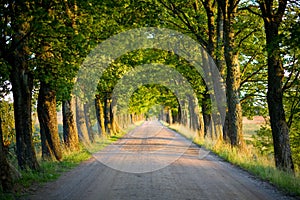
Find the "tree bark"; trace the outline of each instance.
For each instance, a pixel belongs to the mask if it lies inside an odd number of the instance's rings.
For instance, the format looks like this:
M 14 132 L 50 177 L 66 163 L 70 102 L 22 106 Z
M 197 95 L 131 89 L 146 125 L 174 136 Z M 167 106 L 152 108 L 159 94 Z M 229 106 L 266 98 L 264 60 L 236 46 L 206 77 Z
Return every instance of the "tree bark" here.
M 71 100 L 64 100 L 62 105 L 63 125 L 63 136 L 65 144 L 68 149 L 72 151 L 75 150 L 79 150 L 79 142 L 78 135 L 76 127 L 75 119 L 74 118 L 73 107 L 75 106 L 74 99 L 73 97 Z
M 32 94 L 33 80 L 31 71 L 29 69 L 27 60 L 29 56 L 27 44 L 28 42 L 27 34 L 30 29 L 30 25 L 25 18 L 27 17 L 24 11 L 28 6 L 24 1 L 17 4 L 10 2 L 7 8 L 9 11 L 10 28 L 13 30 L 9 45 L 6 45 L 5 42 L 1 45 L 5 45 L 2 49 L 1 56 L 8 62 L 11 67 L 10 72 L 10 81 L 12 85 L 12 90 L 14 98 L 14 110 L 15 120 L 16 138 L 17 156 L 18 164 L 21 169 L 30 169 L 37 170 L 39 168 L 32 140 L 32 122 L 31 113 Z
M 88 134 L 91 142 L 94 142 L 95 138 L 95 134 L 92 128 L 92 126 L 89 110 L 90 110 L 89 107 L 89 103 L 85 103 L 84 105 L 84 109 L 85 119 L 87 127 Z
M 89 145 L 90 143 L 90 141 L 87 128 L 85 117 L 84 111 L 84 107 L 79 97 L 76 97 L 76 120 L 78 132 L 79 138 L 84 144 Z
M 56 107 L 56 92 L 50 88 L 47 84 L 41 81 L 39 93 L 38 98 L 38 104 L 37 108 L 39 121 L 40 125 L 42 144 L 42 157 L 45 159 L 52 159 L 54 156 L 58 161 L 62 160 L 62 151 L 58 131 L 58 127 Z
M 225 80 L 225 70 L 226 68 L 224 60 L 224 53 L 223 38 L 224 34 L 223 29 L 223 15 L 222 10 L 220 5 L 218 3 L 217 8 L 217 17 L 216 22 L 217 20 L 216 39 L 216 50 L 215 57 L 217 67 L 223 79 Z
M 111 102 L 110 104 L 110 115 L 111 127 L 113 134 L 115 134 L 119 132 L 120 130 L 120 128 L 117 122 L 115 114 L 116 112 L 116 105 L 113 105 Z
M 294 171 L 294 166 L 291 153 L 289 138 L 289 129 L 286 121 L 284 108 L 282 99 L 283 99 L 282 81 L 284 77 L 284 70 L 282 60 L 280 55 L 279 38 L 279 29 L 287 4 L 287 0 L 280 1 L 276 12 L 272 9 L 275 9 L 272 7 L 273 1 L 261 1 L 259 2 L 262 15 L 264 22 L 265 31 L 266 35 L 266 42 L 268 57 L 267 59 L 268 63 L 268 86 L 267 99 L 270 118 L 274 147 L 274 153 L 276 168 L 287 171 Z
M 32 139 L 32 99 L 33 77 L 28 67 L 28 64 L 26 60 L 27 54 L 25 50 L 25 40 L 10 54 L 6 58 L 11 67 L 10 76 L 10 81 L 12 85 L 12 89 L 14 101 L 13 106 L 14 104 L 15 127 L 16 131 L 16 143 L 18 164 L 21 169 L 31 169 L 35 170 L 39 169 L 39 165 L 37 161 Z M 21 36 L 16 40 L 18 41 L 25 37 L 23 34 L 23 30 L 19 30 Z
M 211 126 L 211 112 L 210 99 L 210 95 L 208 93 L 207 88 L 204 94 L 204 98 L 202 100 L 202 106 L 201 104 L 202 110 L 203 121 L 204 129 L 204 137 L 211 136 L 211 131 L 212 133 Z
M 96 104 L 97 120 L 100 126 L 101 130 L 101 134 L 104 136 L 106 136 L 105 126 L 104 119 L 104 113 L 103 106 L 101 102 L 100 96 L 98 95 L 97 94 L 95 101 Z
M 196 132 L 198 132 L 200 130 L 199 117 L 199 107 L 197 101 L 197 99 L 192 95 L 188 95 L 189 114 L 190 118 L 190 129 Z
M 237 10 L 237 7 L 239 0 L 232 1 L 228 0 L 224 1 L 222 0 L 218 0 L 218 4 L 219 4 L 222 10 L 223 15 L 224 37 L 224 52 L 227 70 L 226 85 L 227 86 L 226 91 L 228 114 L 227 118 L 228 120 L 228 131 L 231 145 L 243 145 L 242 122 L 242 111 L 240 101 L 240 83 L 241 79 L 239 62 L 238 57 L 238 51 L 236 47 L 235 41 L 234 22 Z
M 171 126 L 173 123 L 172 110 L 171 108 L 169 109 L 168 110 L 168 116 L 169 122 L 168 122 Z
M 106 96 L 104 98 L 104 121 L 106 133 L 108 133 L 110 136 L 112 133 L 112 129 L 111 124 L 112 126 L 112 121 L 111 104 L 111 100 L 108 96 L 108 94 L 106 94 Z
M 17 65 L 11 65 L 12 67 L 10 78 L 12 85 L 13 94 L 14 98 L 14 113 L 15 119 L 16 139 L 16 143 L 18 164 L 22 170 L 27 168 L 35 170 L 40 169 L 37 161 L 35 152 L 32 140 L 32 115 L 31 117 L 32 109 L 32 98 L 31 94 L 33 81 L 32 80 L 32 76 L 26 67 L 24 63 L 14 63 Z M 18 58 L 24 61 L 20 62 L 25 62 L 22 58 Z

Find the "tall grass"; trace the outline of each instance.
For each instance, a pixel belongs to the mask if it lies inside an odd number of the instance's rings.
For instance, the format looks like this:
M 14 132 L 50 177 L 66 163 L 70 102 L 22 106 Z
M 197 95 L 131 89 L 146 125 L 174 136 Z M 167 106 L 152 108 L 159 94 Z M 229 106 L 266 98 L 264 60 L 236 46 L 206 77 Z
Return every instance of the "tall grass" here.
M 243 148 L 232 147 L 231 145 L 220 140 L 216 141 L 201 138 L 192 131 L 187 128 L 177 124 L 169 126 L 187 138 L 193 140 L 193 142 L 206 148 L 210 150 L 225 160 L 238 166 L 244 169 L 263 180 L 268 182 L 274 185 L 281 190 L 291 195 L 300 196 L 300 172 L 298 171 L 293 174 L 287 172 L 281 171 L 276 168 L 274 164 L 274 158 L 266 155 L 261 155 L 253 146 L 248 144 Z

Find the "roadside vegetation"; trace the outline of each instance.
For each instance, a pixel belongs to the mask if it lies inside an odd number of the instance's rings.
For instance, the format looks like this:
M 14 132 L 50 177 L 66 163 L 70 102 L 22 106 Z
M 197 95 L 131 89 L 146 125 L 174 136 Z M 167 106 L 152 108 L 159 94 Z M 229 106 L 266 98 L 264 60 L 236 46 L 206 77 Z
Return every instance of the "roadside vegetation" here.
M 141 123 L 142 122 L 137 122 L 125 129 L 116 134 L 110 136 L 108 135 L 104 137 L 100 136 L 96 136 L 94 143 L 88 146 L 81 144 L 78 151 L 71 152 L 66 149 L 63 155 L 64 159 L 61 161 L 49 161 L 41 159 L 41 152 L 37 150 L 37 155 L 40 155 L 38 161 L 41 168 L 37 171 L 28 169 L 23 171 L 17 172 L 19 177 L 14 184 L 13 193 L 0 193 L 0 199 L 7 200 L 13 199 L 17 199 L 21 197 L 25 197 L 37 188 L 40 188 L 44 183 L 58 179 L 62 173 L 67 172 L 87 160 L 91 158 L 93 153 L 99 151 L 116 141 L 120 138 L 125 134 Z M 16 162 L 16 158 L 11 157 L 10 161 L 12 164 Z M 37 146 L 38 150 L 41 148 Z
M 268 182 L 275 186 L 280 190 L 292 196 L 300 197 L 300 173 L 299 168 L 293 173 L 283 171 L 277 169 L 274 163 L 274 157 L 271 152 L 269 145 L 262 145 L 254 146 L 258 141 L 255 139 L 242 148 L 233 147 L 221 140 L 215 141 L 210 140 L 212 139 L 200 137 L 192 131 L 180 125 L 176 124 L 168 125 L 167 123 L 163 123 L 170 128 L 178 132 L 195 143 L 213 152 L 220 157 L 229 162 L 249 172 L 260 179 Z M 268 154 L 266 151 L 262 151 L 262 149 L 269 149 Z M 258 137 L 254 135 L 254 139 Z M 265 130 L 264 125 L 262 130 Z M 261 130 L 256 131 L 261 133 Z M 262 137 L 259 137 L 260 142 Z
M 16 183 L 30 185 L 30 176 L 38 176 L 37 180 L 44 179 L 40 173 L 49 168 L 49 174 L 44 176 L 45 180 L 56 177 L 61 168 L 71 166 L 89 157 L 81 145 L 94 147 L 100 138 L 106 138 L 108 143 L 137 121 L 151 119 L 159 119 L 171 124 L 178 124 L 199 134 L 203 139 L 219 145 L 214 146 L 206 145 L 225 158 L 237 163 L 249 159 L 249 163 L 245 167 L 275 183 L 282 174 L 294 174 L 297 181 L 300 163 L 300 23 L 300 0 L 145 0 L 141 1 L 123 0 L 45 0 L 41 1 L 31 0 L 22 1 L 4 0 L 0 3 L 0 146 L 0 193 L 15 193 Z M 138 34 L 146 48 L 132 49 L 136 41 L 130 37 L 121 41 L 122 45 L 109 40 L 112 36 L 132 30 Z M 255 131 L 250 129 L 243 131 L 243 117 L 251 118 L 255 116 L 263 116 L 266 120 L 264 126 Z M 98 44 L 109 44 L 113 52 L 102 52 L 98 55 Z M 254 164 L 260 159 L 266 163 L 266 169 L 258 170 Z M 179 40 L 186 37 L 195 42 L 190 48 Z M 171 49 L 151 48 L 163 42 Z M 224 102 L 214 102 L 219 96 L 224 96 Z M 161 38 L 158 28 L 168 33 Z M 211 83 L 205 82 L 208 77 L 215 77 Z M 288 179 L 282 178 L 282 185 L 288 183 Z M 284 173 L 274 173 L 273 167 Z M 117 53 L 128 50 L 129 46 L 131 50 L 120 55 Z M 119 91 L 119 96 L 114 96 L 115 89 Z M 158 29 L 138 29 L 156 27 Z M 221 120 L 226 121 L 223 128 Z M 172 33 L 165 30 L 177 31 Z M 100 64 L 107 64 L 106 68 Z

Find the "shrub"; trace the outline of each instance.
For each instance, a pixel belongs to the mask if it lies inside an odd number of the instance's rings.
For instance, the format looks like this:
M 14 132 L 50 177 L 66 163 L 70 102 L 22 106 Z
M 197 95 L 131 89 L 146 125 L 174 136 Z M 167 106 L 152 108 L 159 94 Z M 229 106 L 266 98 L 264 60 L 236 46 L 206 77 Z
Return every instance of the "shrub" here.
M 252 136 L 253 140 L 253 146 L 263 155 L 273 155 L 274 151 L 273 145 L 273 141 L 271 128 L 267 125 L 262 125 L 258 131 L 255 131 L 256 133 L 257 134 Z

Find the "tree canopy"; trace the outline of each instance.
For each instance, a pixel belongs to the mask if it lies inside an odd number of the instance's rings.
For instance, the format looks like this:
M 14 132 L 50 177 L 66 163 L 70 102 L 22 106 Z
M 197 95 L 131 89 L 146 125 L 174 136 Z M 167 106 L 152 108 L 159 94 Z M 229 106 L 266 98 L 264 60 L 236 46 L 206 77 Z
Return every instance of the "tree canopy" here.
M 1 21 L 0 70 L 1 139 L 4 146 L 15 145 L 18 164 L 21 169 L 39 170 L 35 147 L 32 115 L 33 107 L 37 107 L 40 129 L 39 141 L 41 142 L 43 158 L 61 160 L 64 147 L 71 149 L 79 149 L 78 141 L 85 143 L 93 142 L 96 136 L 112 135 L 136 120 L 160 119 L 172 123 L 181 123 L 200 135 L 214 139 L 218 138 L 243 149 L 246 144 L 242 127 L 243 117 L 264 116 L 268 122 L 257 135 L 262 139 L 255 144 L 262 146 L 266 137 L 268 148 L 272 147 L 275 151 L 267 151 L 274 155 L 277 168 L 287 171 L 298 169 L 300 164 L 299 148 L 300 134 L 300 68 L 299 64 L 300 46 L 300 2 L 292 0 L 219 1 L 209 0 L 181 1 L 175 0 L 116 1 L 74 0 L 34 1 L 22 1 L 2 0 L 0 4 Z M 204 50 L 188 48 L 185 43 L 173 44 L 182 36 L 170 35 L 177 40 L 169 41 L 169 45 L 179 48 L 171 51 L 154 48 L 135 49 L 113 59 L 108 54 L 112 52 L 117 54 L 126 48 L 130 49 L 135 38 L 129 38 L 116 48 L 93 57 L 96 49 L 105 41 L 114 42 L 113 35 L 143 27 L 154 27 L 174 30 L 187 36 L 198 43 Z M 226 105 L 215 105 L 211 96 L 216 95 L 222 89 L 226 90 Z M 64 119 L 64 133 L 58 133 L 57 110 L 61 105 Z M 214 73 L 219 73 L 219 80 L 213 81 L 223 84 L 225 88 L 218 88 L 205 82 L 206 77 L 216 77 Z M 158 37 L 155 32 L 144 32 L 141 28 L 145 43 L 151 43 L 152 39 Z M 87 85 L 96 85 L 91 95 L 83 98 Z M 185 52 L 187 56 L 200 55 L 201 60 L 188 60 L 178 52 Z M 102 74 L 96 73 L 101 62 L 109 64 Z M 214 107 L 226 107 L 226 116 L 216 112 Z M 193 66 L 193 61 L 202 67 L 203 73 Z M 90 70 L 82 78 L 78 74 L 85 69 Z M 76 89 L 75 85 L 82 80 L 86 81 Z M 119 108 L 124 105 L 129 107 L 124 112 Z M 161 42 L 167 45 L 167 38 L 161 38 Z M 214 71 L 213 64 L 217 67 L 218 72 Z

